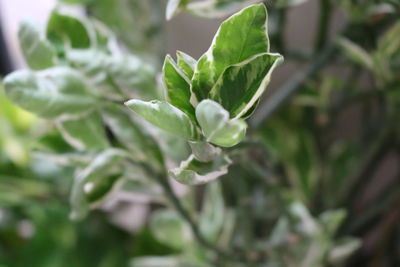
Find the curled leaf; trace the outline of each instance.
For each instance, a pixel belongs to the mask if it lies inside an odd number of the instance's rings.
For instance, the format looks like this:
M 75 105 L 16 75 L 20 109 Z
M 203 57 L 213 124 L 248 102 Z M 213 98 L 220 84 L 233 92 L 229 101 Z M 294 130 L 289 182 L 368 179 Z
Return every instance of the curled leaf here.
M 227 173 L 229 165 L 231 164 L 231 160 L 226 156 L 219 156 L 208 162 L 204 162 L 198 161 L 192 154 L 187 160 L 181 163 L 180 167 L 170 170 L 169 173 L 172 177 L 182 184 L 193 185 L 205 184 Z

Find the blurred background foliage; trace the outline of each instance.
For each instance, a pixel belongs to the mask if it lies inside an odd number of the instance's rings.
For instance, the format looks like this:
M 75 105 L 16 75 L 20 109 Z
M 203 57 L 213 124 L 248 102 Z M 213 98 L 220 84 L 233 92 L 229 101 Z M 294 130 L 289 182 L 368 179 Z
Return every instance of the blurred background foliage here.
M 289 10 L 307 0 L 267 1 L 272 49 L 283 54 L 286 60 L 300 65 L 296 73 L 288 77 L 283 85 L 265 97 L 251 121 L 247 139 L 229 152 L 234 162 L 228 174 L 217 181 L 200 187 L 172 187 L 179 199 L 162 193 L 163 184 L 158 183 L 150 173 L 133 167 L 123 161 L 115 164 L 127 174 L 121 178 L 111 170 L 99 170 L 86 179 L 95 183 L 102 177 L 94 194 L 85 196 L 77 202 L 68 200 L 76 187 L 76 175 L 88 169 L 96 158 L 96 152 L 110 147 L 123 148 L 142 156 L 155 168 L 165 159 L 172 165 L 187 157 L 188 149 L 182 141 L 165 133 L 150 129 L 151 134 L 164 137 L 156 139 L 161 151 L 149 147 L 154 144 L 148 133 L 128 128 L 150 128 L 144 122 L 136 120 L 112 103 L 92 116 L 100 116 L 107 126 L 100 126 L 104 133 L 101 137 L 88 134 L 81 140 L 74 124 L 40 119 L 8 102 L 1 89 L 0 105 L 0 266 L 108 266 L 161 267 L 192 266 L 400 266 L 400 196 L 399 171 L 400 35 L 400 4 L 395 0 L 368 1 L 346 0 L 339 1 L 321 0 L 313 47 L 288 48 L 284 34 Z M 158 0 L 64 0 L 52 15 L 47 30 L 47 39 L 55 49 L 58 65 L 68 66 L 80 72 L 88 82 L 95 85 L 97 94 L 119 103 L 129 97 L 159 98 L 158 71 L 165 53 L 163 43 L 164 3 Z M 247 5 L 260 1 L 227 0 L 177 1 L 169 0 L 165 12 L 169 20 L 182 11 L 205 19 L 225 17 Z M 57 35 L 75 20 L 84 31 L 89 28 L 94 31 L 76 36 L 77 28 L 65 34 L 70 38 L 69 45 L 80 50 L 69 50 Z M 329 37 L 333 13 L 338 10 L 344 13 L 346 24 L 337 36 Z M 85 13 L 60 19 L 64 5 L 80 8 Z M 69 220 L 71 205 L 75 212 L 82 212 L 83 221 L 75 222 Z M 138 221 L 134 229 L 124 226 L 126 220 Z M 99 148 L 92 138 L 106 139 Z M 140 140 L 142 147 L 132 147 L 131 140 Z M 97 126 L 96 118 L 84 118 Z M 91 211 L 76 210 L 90 205 Z M 79 146 L 70 139 L 76 139 L 85 145 Z M 120 136 L 114 129 L 125 129 Z M 85 44 L 84 37 L 95 44 Z M 138 210 L 128 212 L 127 206 Z

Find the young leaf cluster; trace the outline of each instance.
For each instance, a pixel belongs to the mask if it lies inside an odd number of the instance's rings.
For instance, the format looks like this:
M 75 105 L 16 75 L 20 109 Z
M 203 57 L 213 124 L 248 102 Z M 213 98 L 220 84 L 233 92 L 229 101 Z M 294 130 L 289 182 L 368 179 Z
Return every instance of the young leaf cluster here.
M 166 101 L 155 100 L 145 101 L 134 99 L 130 100 L 125 103 L 131 110 L 157 127 L 181 137 L 196 145 L 198 149 L 193 149 L 193 154 L 187 161 L 182 163 L 180 169 L 175 169 L 170 173 L 179 181 L 189 183 L 203 183 L 211 178 L 200 178 L 200 173 L 194 169 L 194 165 L 202 165 L 225 166 L 214 170 L 220 175 L 226 173 L 226 165 L 230 161 L 212 146 L 231 147 L 239 143 L 245 136 L 247 126 L 245 119 L 249 117 L 255 109 L 261 96 L 270 80 L 272 72 L 284 59 L 281 55 L 269 52 L 269 41 L 267 33 L 267 11 L 263 4 L 251 6 L 232 16 L 222 23 L 216 34 L 208 51 L 203 54 L 198 61 L 183 52 L 177 52 L 177 63 L 168 54 L 165 59 L 162 73 Z M 197 152 L 200 150 L 212 150 L 207 153 L 215 156 L 204 157 Z M 225 162 L 223 165 L 217 162 Z

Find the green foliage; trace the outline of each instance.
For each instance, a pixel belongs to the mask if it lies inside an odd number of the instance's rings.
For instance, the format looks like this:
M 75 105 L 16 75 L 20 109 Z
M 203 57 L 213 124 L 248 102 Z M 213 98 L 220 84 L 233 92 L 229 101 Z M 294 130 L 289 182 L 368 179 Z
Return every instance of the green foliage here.
M 321 1 L 315 49 L 306 51 L 287 45 L 285 31 L 287 10 L 306 1 L 301 0 L 256 4 L 261 1 L 246 0 L 167 1 L 166 16 L 168 20 L 183 11 L 206 18 L 225 17 L 234 13 L 221 24 L 208 50 L 198 60 L 178 50 L 175 59 L 167 55 L 161 68 L 162 45 L 159 0 L 65 0 L 50 15 L 44 31 L 30 21 L 22 22 L 18 33 L 21 48 L 29 69 L 15 71 L 4 78 L 5 95 L 17 105 L 43 119 L 39 119 L 15 107 L 0 94 L 0 248 L 0 266 L 116 266 L 152 267 L 265 266 L 345 266 L 350 256 L 355 264 L 366 264 L 369 260 L 380 263 L 383 256 L 390 265 L 397 266 L 395 247 L 398 229 L 392 222 L 398 217 L 398 182 L 379 185 L 373 176 L 387 157 L 398 156 L 399 89 L 400 43 L 399 4 L 394 0 L 371 1 Z M 285 78 L 286 83 L 261 100 L 276 67 L 283 63 L 282 55 L 270 52 L 271 47 L 302 68 Z M 117 218 L 128 216 L 127 206 L 143 215 L 133 233 L 115 228 Z M 328 37 L 332 12 L 336 7 L 345 10 L 347 24 L 331 41 Z M 350 111 L 357 113 L 356 130 L 341 131 Z M 65 5 L 85 6 L 87 17 L 66 11 Z M 268 18 L 272 29 L 268 37 Z M 377 189 L 369 195 L 371 186 Z

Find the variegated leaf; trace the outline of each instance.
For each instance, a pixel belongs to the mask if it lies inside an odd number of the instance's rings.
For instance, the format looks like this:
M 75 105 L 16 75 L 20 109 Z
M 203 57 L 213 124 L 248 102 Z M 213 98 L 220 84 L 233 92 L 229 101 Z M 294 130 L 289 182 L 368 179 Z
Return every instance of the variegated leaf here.
M 228 66 L 242 62 L 253 56 L 263 53 L 269 52 L 269 40 L 267 34 L 267 11 L 263 4 L 251 6 L 234 15 L 222 23 L 217 33 L 214 38 L 210 48 L 199 60 L 192 81 L 192 91 L 195 95 L 197 102 L 207 98 L 209 93 L 221 74 Z
M 194 70 L 197 64 L 197 62 L 194 58 L 187 54 L 181 51 L 177 51 L 177 64 L 179 67 L 185 74 L 189 79 L 192 79 L 194 72 Z
M 263 53 L 237 64 L 229 66 L 222 74 L 210 92 L 210 98 L 218 102 L 229 112 L 231 117 L 235 118 L 239 118 L 245 115 L 257 102 L 261 96 L 269 82 L 273 69 L 283 61 L 283 57 L 279 54 Z
M 194 107 L 191 105 L 190 100 L 191 93 L 190 92 L 190 81 L 186 75 L 180 69 L 169 55 L 167 55 L 164 62 L 163 71 L 163 80 L 164 86 L 166 90 L 166 97 L 167 101 L 187 114 L 190 118 L 194 120 Z
M 161 129 L 174 134 L 183 138 L 191 140 L 195 140 L 197 136 L 195 124 L 191 120 L 184 112 L 165 101 L 154 100 L 149 102 L 133 99 L 125 103 L 132 111 L 143 118 Z
M 7 76 L 4 80 L 4 84 L 7 95 L 12 101 L 21 107 L 44 118 L 55 118 L 64 115 L 75 115 L 83 112 L 87 112 L 97 104 L 98 100 L 91 92 L 83 77 L 73 69 L 65 67 L 55 67 L 39 72 L 34 72 L 27 70 L 22 70 L 14 72 Z

